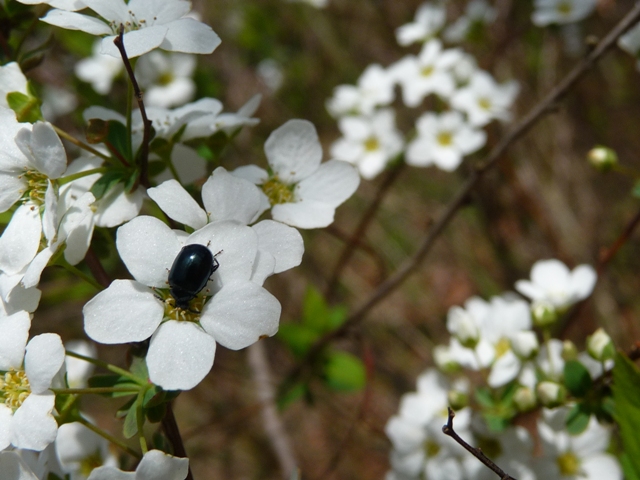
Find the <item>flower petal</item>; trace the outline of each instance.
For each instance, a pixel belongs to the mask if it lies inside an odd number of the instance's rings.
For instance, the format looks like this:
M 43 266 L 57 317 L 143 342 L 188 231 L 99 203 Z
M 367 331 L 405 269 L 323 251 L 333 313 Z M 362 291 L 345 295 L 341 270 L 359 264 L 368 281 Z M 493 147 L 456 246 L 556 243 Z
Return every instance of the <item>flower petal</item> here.
M 49 123 L 38 121 L 33 126 L 32 130 L 24 129 L 18 132 L 16 139 L 16 143 L 23 153 L 37 170 L 45 174 L 52 179 L 59 178 L 67 168 L 65 151 L 61 141 L 54 129 Z
M 0 316 L 0 331 L 3 333 L 0 336 L 0 371 L 6 371 L 12 368 L 17 368 L 22 367 L 25 349 L 31 324 L 31 319 L 27 312 L 21 311 L 9 316 Z
M 314 201 L 301 201 L 303 202 L 281 204 L 275 205 L 272 209 L 272 215 L 273 219 L 295 227 L 306 229 L 321 228 L 328 226 L 333 222 L 335 213 L 335 207 L 327 204 Z
M 153 26 L 137 30 L 130 31 L 124 34 L 123 41 L 128 57 L 133 58 L 144 54 L 160 46 L 162 43 L 168 31 L 167 25 L 153 25 Z M 120 57 L 120 53 L 114 43 L 115 35 L 105 37 L 102 41 L 100 53 L 116 57 Z
M 12 451 L 0 452 L 0 472 L 2 472 L 3 478 L 14 480 L 39 480 L 16 451 Z M 2 431 L 3 426 L 1 421 L 0 424 L 0 431 Z M 2 441 L 0 438 L 0 450 L 2 447 Z
M 188 468 L 189 462 L 188 458 L 174 457 L 158 450 L 149 450 L 144 456 L 136 470 L 136 480 L 184 480 L 188 473 Z
M 360 182 L 360 178 L 356 169 L 349 163 L 337 160 L 333 160 L 320 165 L 320 167 L 310 176 L 301 181 L 296 188 L 296 195 L 301 199 L 318 201 L 336 207 L 348 199 L 356 190 Z
M 4 212 L 10 208 L 16 201 L 18 201 L 26 187 L 25 183 L 16 175 L 0 172 L 0 212 Z
M 11 442 L 12 422 L 13 418 L 13 414 L 12 410 L 3 403 L 0 406 L 0 455 L 1 455 L 5 452 L 1 452 L 3 450 L 10 446 Z M 1 461 L 0 465 L 3 465 Z
M 141 341 L 150 337 L 157 328 L 163 317 L 164 305 L 153 293 L 150 289 L 139 283 L 131 280 L 115 280 L 108 288 L 97 295 L 86 304 L 83 309 L 85 331 L 89 337 L 98 342 L 108 344 L 114 344 Z
M 44 17 L 41 20 L 52 25 L 67 29 L 76 30 L 80 30 L 93 35 L 101 35 L 110 34 L 111 30 L 105 22 L 94 17 L 77 13 L 54 9 L 48 12 L 48 14 Z
M 211 27 L 192 18 L 181 18 L 166 24 L 169 28 L 160 48 L 165 50 L 197 54 L 210 54 L 220 45 L 221 41 L 220 37 L 213 31 Z
M 268 172 L 265 170 L 255 165 L 247 165 L 239 167 L 232 172 L 231 173 L 235 176 L 245 179 L 253 183 L 258 185 L 263 183 L 267 181 L 268 177 Z
M 215 340 L 199 326 L 190 322 L 167 321 L 161 325 L 152 337 L 146 359 L 150 381 L 166 390 L 189 390 L 199 384 L 212 368 L 213 364 L 216 346 Z
M 32 393 L 26 399 L 14 414 L 12 424 L 12 439 L 11 443 L 16 447 L 31 450 L 42 451 L 55 440 L 58 426 L 54 418 L 51 414 L 54 407 L 55 396 L 51 393 L 43 395 L 39 395 Z
M 227 348 L 234 350 L 242 349 L 258 341 L 261 337 L 274 335 L 278 329 L 281 306 L 277 299 L 266 290 L 253 282 L 243 282 L 224 287 L 205 305 L 201 319 L 201 324 L 206 331 L 212 335 L 216 341 Z
M 58 373 L 64 362 L 65 356 L 65 351 L 60 338 L 57 334 L 49 333 L 36 336 L 30 340 L 26 347 L 25 360 L 25 371 L 31 387 L 32 393 L 41 394 L 47 391 L 51 386 L 52 379 Z
M 322 157 L 322 150 L 315 127 L 310 121 L 293 119 L 289 121 L 271 133 L 265 144 L 265 151 L 268 161 L 276 175 L 285 183 L 295 183 L 312 174 L 319 167 Z
M 39 210 L 35 205 L 27 203 L 19 207 L 14 213 L 9 224 L 5 229 L 0 239 L 0 269 L 6 273 L 11 274 L 19 272 L 32 261 L 38 250 L 41 238 L 42 226 Z
M 261 191 L 252 182 L 228 173 L 223 167 L 218 167 L 202 187 L 202 197 L 204 205 L 211 221 L 222 220 L 236 220 L 245 225 L 253 223 L 266 209 L 262 201 Z
M 296 229 L 272 220 L 265 220 L 258 223 L 252 227 L 258 236 L 258 250 L 269 252 L 275 259 L 276 263 L 273 273 L 279 273 L 300 265 L 304 251 L 304 243 L 301 235 Z
M 154 217 L 146 216 L 139 216 L 122 226 L 117 231 L 116 245 L 121 258 L 134 278 L 141 283 L 155 288 L 168 288 L 167 280 L 169 271 L 182 246 L 175 232 L 170 229 L 166 224 Z
M 172 179 L 164 182 L 156 187 L 147 189 L 147 193 L 169 217 L 178 222 L 188 226 L 194 229 L 202 228 L 208 221 L 206 212 L 201 208 L 193 198 L 178 181 Z

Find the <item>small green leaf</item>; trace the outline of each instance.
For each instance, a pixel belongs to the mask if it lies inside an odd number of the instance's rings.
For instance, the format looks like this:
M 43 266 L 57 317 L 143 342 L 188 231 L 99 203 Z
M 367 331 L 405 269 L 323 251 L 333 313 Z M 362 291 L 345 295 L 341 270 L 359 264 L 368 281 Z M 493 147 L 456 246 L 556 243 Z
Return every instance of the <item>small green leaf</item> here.
M 577 435 L 583 432 L 587 427 L 591 417 L 591 413 L 586 405 L 580 403 L 573 406 L 567 416 L 566 422 L 567 430 L 571 435 Z
M 306 384 L 298 383 L 285 391 L 278 399 L 277 404 L 279 409 L 282 410 L 287 406 L 302 397 L 307 393 L 307 388 Z
M 636 198 L 640 198 L 640 181 L 637 181 L 633 187 L 632 192 L 632 196 Z
M 136 400 L 131 406 L 127 412 L 124 422 L 123 427 L 123 435 L 126 439 L 130 439 L 138 433 L 137 413 L 138 409 L 138 403 Z
M 109 171 L 102 175 L 93 185 L 91 189 L 91 193 L 95 196 L 96 200 L 101 198 L 118 183 L 123 180 L 123 173 L 118 171 Z
M 16 114 L 18 122 L 22 122 L 35 123 L 36 121 L 43 120 L 43 117 L 40 108 L 41 103 L 38 98 L 19 92 L 11 92 L 7 94 L 6 99 L 9 106 Z
M 303 323 L 319 332 L 324 332 L 327 328 L 327 322 L 329 314 L 325 300 L 318 290 L 312 286 L 309 286 L 306 291 L 303 304 Z
M 304 356 L 309 349 L 320 336 L 318 332 L 304 325 L 294 324 L 282 324 L 279 329 L 277 336 L 280 340 L 284 341 L 295 356 L 300 357 Z
M 152 423 L 156 423 L 161 422 L 164 417 L 166 413 L 166 409 L 167 407 L 166 403 L 162 403 L 145 409 L 145 414 L 147 419 Z
M 571 394 L 576 397 L 581 398 L 587 395 L 591 388 L 593 383 L 589 372 L 583 364 L 575 360 L 570 360 L 565 363 L 564 372 L 564 381 L 565 385 Z
M 166 396 L 165 392 L 159 387 L 154 387 L 146 390 L 144 395 L 142 404 L 146 408 L 150 408 L 164 403 Z
M 487 408 L 491 408 L 495 406 L 495 402 L 489 389 L 484 387 L 479 388 L 475 389 L 475 398 L 478 403 L 483 407 Z
M 496 415 L 489 413 L 483 413 L 483 417 L 489 429 L 494 432 L 500 432 L 505 430 L 510 424 L 509 419 Z
M 620 429 L 623 449 L 626 457 L 625 471 L 628 478 L 640 479 L 640 437 L 638 433 L 640 429 L 640 372 L 634 363 L 623 354 L 617 353 L 615 361 L 615 365 L 613 369 L 613 398 L 615 402 L 615 410 L 614 417 Z
M 621 464 L 624 475 L 625 480 L 640 480 L 640 477 L 634 466 L 634 464 L 627 453 L 623 453 L 620 457 Z
M 349 391 L 360 390 L 366 385 L 366 372 L 363 362 L 358 358 L 346 352 L 342 352 L 336 351 L 329 354 L 324 369 L 325 380 L 332 389 L 340 391 Z
M 146 362 L 144 357 L 137 356 L 133 356 L 131 363 L 130 370 L 132 374 L 136 377 L 143 380 L 148 380 L 149 376 Z

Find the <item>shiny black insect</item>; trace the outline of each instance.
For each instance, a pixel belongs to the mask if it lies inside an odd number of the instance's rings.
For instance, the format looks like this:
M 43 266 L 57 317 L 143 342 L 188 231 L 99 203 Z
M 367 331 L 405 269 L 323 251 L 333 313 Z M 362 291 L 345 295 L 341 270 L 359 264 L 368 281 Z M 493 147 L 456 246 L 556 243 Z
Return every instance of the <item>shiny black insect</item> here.
M 175 259 L 168 275 L 168 281 L 170 288 L 170 293 L 175 300 L 175 306 L 185 310 L 189 309 L 189 303 L 206 285 L 209 278 L 218 268 L 219 264 L 215 257 L 206 246 L 198 244 L 191 244 L 183 247 Z

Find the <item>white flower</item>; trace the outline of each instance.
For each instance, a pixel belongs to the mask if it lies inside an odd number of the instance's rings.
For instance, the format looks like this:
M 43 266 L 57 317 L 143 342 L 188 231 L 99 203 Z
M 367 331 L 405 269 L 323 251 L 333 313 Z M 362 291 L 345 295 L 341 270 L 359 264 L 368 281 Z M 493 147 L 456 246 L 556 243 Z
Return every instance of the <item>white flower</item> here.
M 537 26 L 545 26 L 554 23 L 560 24 L 576 22 L 581 20 L 590 15 L 597 5 L 597 0 L 535 0 L 535 9 L 532 15 L 532 21 Z
M 94 369 L 94 364 L 87 361 L 83 360 L 67 355 L 65 360 L 66 368 L 66 375 L 67 383 L 70 388 L 83 388 L 87 386 L 87 381 Z M 71 352 L 83 355 L 90 358 L 97 358 L 97 352 L 94 344 L 83 340 L 76 340 L 65 343 L 65 351 Z
M 557 383 L 549 381 L 541 381 L 536 387 L 537 396 L 542 405 L 550 407 L 556 406 L 562 403 L 565 398 L 565 391 L 561 385 Z
M 462 453 L 459 447 L 450 437 L 443 435 L 441 429 L 447 418 L 448 396 L 447 392 L 451 386 L 444 376 L 434 369 L 429 369 L 417 379 L 417 391 L 402 396 L 398 415 L 391 417 L 384 430 L 394 446 L 391 456 L 392 467 L 396 475 L 418 478 L 422 473 L 427 478 L 463 479 Z M 456 412 L 456 431 L 465 438 L 469 438 L 468 430 L 471 417 L 469 407 Z
M 265 144 L 265 153 L 269 164 L 270 172 L 255 166 L 239 167 L 233 174 L 251 181 L 260 186 L 272 206 L 271 215 L 274 220 L 299 228 L 320 228 L 328 226 L 333 222 L 336 208 L 350 197 L 359 186 L 359 177 L 356 170 L 346 162 L 335 160 L 322 163 L 322 150 L 315 127 L 310 122 L 303 120 L 290 120 L 271 133 Z
M 14 213 L 11 221 L 0 238 L 0 269 L 9 274 L 14 274 L 23 270 L 32 260 L 38 251 L 43 232 L 49 240 L 55 234 L 57 197 L 51 179 L 59 179 L 66 167 L 66 156 L 62 143 L 50 124 L 43 122 L 32 124 L 18 123 L 12 110 L 0 107 L 0 212 L 6 211 L 15 203 L 22 199 L 22 204 Z M 41 207 L 44 211 L 41 216 Z
M 252 182 L 230 174 L 222 167 L 218 167 L 202 187 L 202 197 L 205 210 L 201 208 L 184 188 L 175 180 L 166 181 L 157 187 L 148 189 L 147 193 L 169 217 L 196 230 L 203 227 L 210 222 L 225 220 L 234 220 L 244 225 L 253 224 L 269 206 L 267 199 Z M 264 220 L 251 227 L 258 236 L 258 255 L 252 276 L 252 281 L 262 284 L 267 276 L 273 273 L 279 273 L 299 265 L 301 261 L 304 248 L 302 237 L 296 229 L 270 220 Z
M 595 360 L 602 361 L 606 360 L 612 357 L 615 351 L 611 337 L 601 328 L 600 328 L 587 338 L 587 351 Z
M 445 98 L 449 97 L 455 90 L 455 81 L 451 71 L 463 55 L 459 49 L 451 49 L 443 50 L 442 43 L 438 40 L 434 39 L 424 45 L 418 57 L 408 55 L 389 68 L 391 75 L 402 87 L 403 101 L 408 107 L 417 107 L 427 95 L 433 93 Z
M 372 115 L 376 107 L 390 104 L 393 100 L 394 96 L 393 88 L 394 84 L 392 76 L 384 68 L 377 64 L 373 64 L 368 66 L 359 78 L 357 86 L 349 85 L 341 85 L 335 88 L 333 97 L 327 101 L 327 108 L 331 115 L 335 117 L 339 117 L 348 114 Z
M 633 56 L 637 58 L 640 52 L 640 23 L 638 23 L 618 39 L 618 46 L 622 49 L 626 51 Z M 640 69 L 640 61 L 636 63 L 638 69 Z
M 385 169 L 387 164 L 401 152 L 404 142 L 395 125 L 395 112 L 391 109 L 381 109 L 369 117 L 362 117 L 350 116 L 340 119 L 339 124 L 343 137 L 334 142 L 331 148 L 331 153 L 336 159 L 346 161 L 357 166 L 362 176 L 367 179 L 372 179 Z
M 52 383 L 63 367 L 64 361 L 64 349 L 59 336 L 54 334 L 44 334 L 36 336 L 27 343 L 28 333 L 30 326 L 30 318 L 28 312 L 20 312 L 7 317 L 0 317 L 0 373 L 0 436 L 0 451 L 10 446 L 40 451 L 55 440 L 58 425 L 51 413 L 54 407 L 55 395 L 49 390 Z
M 570 271 L 567 266 L 558 260 L 551 259 L 536 262 L 533 266 L 531 272 L 531 280 L 520 280 L 515 283 L 516 290 L 532 300 L 538 302 L 547 302 L 559 310 L 564 310 L 589 296 L 593 290 L 597 279 L 596 271 L 590 265 L 581 265 Z
M 476 151 L 486 143 L 486 135 L 484 131 L 475 129 L 465 121 L 461 113 L 456 111 L 450 111 L 440 114 L 429 112 L 424 114 L 416 121 L 417 137 L 407 145 L 406 162 L 410 165 L 423 167 L 424 166 L 434 165 L 446 171 L 453 171 L 459 166 L 464 156 Z
M 55 443 L 56 454 L 63 473 L 71 476 L 71 480 L 83 480 L 87 478 L 89 471 L 99 466 L 117 467 L 118 459 L 109 451 L 109 442 L 79 422 L 65 423 L 59 427 Z
M 616 457 L 606 452 L 610 441 L 610 430 L 602 425 L 592 416 L 586 429 L 583 433 L 573 436 L 566 432 L 565 421 L 569 408 L 560 408 L 552 411 L 548 410 L 543 411 L 544 421 L 538 421 L 538 431 L 543 447 L 544 456 L 534 465 L 538 478 L 545 479 L 580 480 L 621 480 L 623 477 L 620 465 Z
M 122 59 L 100 53 L 101 47 L 101 41 L 95 41 L 93 46 L 92 56 L 81 60 L 76 63 L 74 70 L 77 77 L 81 80 L 91 84 L 94 90 L 98 93 L 105 95 L 110 92 L 113 81 L 124 69 Z
M 217 343 L 234 350 L 245 348 L 265 336 L 272 336 L 277 332 L 281 307 L 276 298 L 251 280 L 258 250 L 258 236 L 253 229 L 231 220 L 215 221 L 189 235 L 173 230 L 155 217 L 139 216 L 118 229 L 116 245 L 125 265 L 136 280 L 115 280 L 110 286 L 88 302 L 83 309 L 85 330 L 90 338 L 101 343 L 116 344 L 151 339 L 146 361 L 151 381 L 168 390 L 189 389 L 198 384 L 211 369 Z M 182 247 L 189 244 L 207 245 L 213 254 L 219 253 L 219 267 L 188 310 L 178 308 L 168 290 L 168 273 Z
M 152 51 L 140 58 L 136 65 L 136 77 L 140 85 L 144 90 L 144 98 L 145 106 L 166 108 L 178 106 L 184 104 L 192 99 L 195 93 L 196 86 L 192 78 L 196 65 L 196 58 L 192 55 L 180 53 L 166 53 L 158 51 Z
M 120 54 L 113 42 L 122 24 L 125 28 L 124 45 L 130 58 L 136 57 L 157 48 L 186 53 L 209 54 L 220 44 L 220 38 L 210 27 L 187 16 L 191 9 L 191 2 L 186 0 L 168 0 L 161 2 L 153 0 L 132 0 L 127 3 L 123 0 L 82 0 L 85 5 L 99 15 L 99 18 L 61 9 L 52 9 L 42 20 L 48 23 L 63 28 L 83 31 L 92 35 L 103 36 L 101 52 L 119 58 Z
M 281 65 L 273 59 L 267 58 L 260 61 L 256 68 L 256 72 L 262 81 L 272 93 L 280 89 L 284 81 L 285 76 Z
M 78 104 L 78 97 L 72 92 L 64 88 L 60 88 L 52 85 L 43 85 L 41 112 L 45 120 L 52 122 L 57 118 L 66 115 L 75 110 Z
M 8 108 L 9 106 L 7 102 L 7 95 L 12 92 L 19 92 L 28 95 L 27 86 L 27 80 L 16 62 L 10 62 L 3 66 L 0 66 L 0 106 L 3 107 Z
M 87 480 L 122 480 L 126 479 L 135 480 L 184 480 L 188 473 L 188 468 L 189 462 L 188 458 L 174 457 L 158 450 L 149 450 L 143 457 L 136 469 L 135 473 L 125 473 L 115 467 L 109 466 L 102 466 L 93 470 Z
M 493 23 L 497 16 L 497 11 L 484 0 L 472 0 L 466 5 L 465 13 L 445 29 L 443 36 L 446 41 L 453 43 L 459 43 L 466 39 L 476 26 Z
M 16 451 L 0 451 L 0 471 L 7 475 L 6 480 L 38 480 L 38 478 L 20 456 Z
M 436 36 L 445 24 L 446 18 L 446 9 L 444 4 L 439 2 L 428 2 L 421 5 L 416 12 L 415 18 L 413 22 L 403 25 L 396 30 L 396 35 L 398 43 L 404 47 L 418 41 L 424 42 Z
M 466 113 L 470 123 L 474 126 L 484 126 L 494 119 L 508 121 L 511 117 L 510 109 L 519 89 L 517 82 L 513 81 L 501 85 L 496 83 L 492 76 L 486 71 L 476 71 L 471 77 L 469 83 L 454 94 L 451 99 L 452 107 Z
M 46 4 L 52 7 L 70 11 L 80 10 L 86 7 L 84 0 L 19 0 L 21 3 L 31 5 L 42 4 Z
M 317 8 L 323 8 L 327 6 L 328 4 L 328 0 L 288 0 L 289 2 L 304 3 Z

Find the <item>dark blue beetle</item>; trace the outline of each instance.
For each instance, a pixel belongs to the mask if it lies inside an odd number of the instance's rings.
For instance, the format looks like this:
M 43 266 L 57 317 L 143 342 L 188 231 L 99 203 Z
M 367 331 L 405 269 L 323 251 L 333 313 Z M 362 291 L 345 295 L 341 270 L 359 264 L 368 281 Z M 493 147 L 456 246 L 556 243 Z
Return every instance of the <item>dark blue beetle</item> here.
M 175 259 L 168 275 L 168 281 L 170 288 L 170 293 L 175 300 L 175 306 L 181 309 L 188 310 L 190 301 L 197 296 L 200 291 L 205 287 L 210 277 L 219 268 L 219 263 L 211 252 L 206 246 L 199 244 L 191 244 L 183 247 Z

